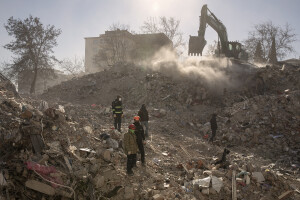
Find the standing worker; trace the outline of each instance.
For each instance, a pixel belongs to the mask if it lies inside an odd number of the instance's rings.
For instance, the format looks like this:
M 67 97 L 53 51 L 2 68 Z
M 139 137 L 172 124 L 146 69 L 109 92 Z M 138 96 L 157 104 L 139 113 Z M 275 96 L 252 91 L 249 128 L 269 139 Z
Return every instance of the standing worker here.
M 145 137 L 147 138 L 149 136 L 148 133 L 148 125 L 149 117 L 148 112 L 146 108 L 146 106 L 147 105 L 143 104 L 138 113 L 139 118 L 140 116 L 140 121 L 142 126 L 145 127 Z
M 134 123 L 132 124 L 134 124 L 136 128 L 135 131 L 137 143 L 139 151 L 141 154 L 141 160 L 142 166 L 145 166 L 145 153 L 144 148 L 145 138 L 143 126 L 140 123 L 140 118 L 139 116 L 135 116 L 134 119 Z M 135 160 L 135 164 L 136 166 L 136 162 Z
M 130 124 L 128 128 L 129 128 L 128 132 L 124 134 L 124 151 L 127 156 L 127 174 L 129 175 L 133 175 L 133 173 L 132 169 L 134 165 L 136 160 L 136 156 L 138 148 L 137 143 L 135 132 L 136 128 L 134 124 Z
M 118 95 L 116 99 L 112 102 L 112 108 L 114 120 L 114 125 L 115 129 L 119 131 L 120 133 L 121 131 L 121 118 L 123 117 L 122 104 L 122 100 L 120 95 Z
M 213 140 L 216 134 L 216 131 L 218 127 L 217 128 L 217 123 L 216 119 L 217 115 L 215 112 L 214 115 L 213 113 L 210 121 L 211 127 L 212 135 L 209 141 L 212 142 L 213 142 Z

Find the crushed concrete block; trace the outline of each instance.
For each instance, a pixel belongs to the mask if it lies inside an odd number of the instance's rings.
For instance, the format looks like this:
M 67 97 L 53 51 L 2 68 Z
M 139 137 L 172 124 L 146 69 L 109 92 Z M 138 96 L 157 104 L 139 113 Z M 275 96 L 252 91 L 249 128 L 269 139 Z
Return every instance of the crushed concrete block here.
M 31 111 L 27 110 L 25 110 L 20 116 L 20 118 L 24 119 L 28 119 L 32 118 L 33 114 Z
M 153 196 L 153 200 L 164 200 L 164 196 L 163 198 L 160 194 L 157 194 Z
M 3 175 L 1 171 L 0 173 L 0 185 L 3 186 L 7 185 L 7 183 L 4 176 Z
M 219 193 L 222 187 L 223 187 L 223 183 L 221 178 L 218 178 L 214 176 L 212 176 L 212 186 L 215 191 Z
M 110 161 L 111 159 L 111 152 L 109 150 L 105 150 L 103 154 L 103 158 L 107 161 Z
M 125 187 L 124 195 L 124 199 L 127 200 L 133 200 L 134 198 L 134 192 L 132 187 Z
M 159 112 L 161 116 L 165 116 L 167 113 L 168 112 L 164 109 L 160 109 Z
M 105 179 L 104 176 L 98 175 L 94 178 L 94 183 L 96 186 L 96 188 L 102 188 L 100 187 L 104 186 Z
M 202 194 L 207 194 L 208 196 L 209 192 L 209 188 L 202 188 L 202 192 L 201 190 Z
M 25 182 L 25 186 L 31 189 L 39 192 L 42 193 L 52 196 L 55 195 L 55 189 L 51 187 L 51 186 L 40 182 L 35 180 L 29 180 Z
M 265 180 L 265 179 L 262 173 L 260 172 L 253 172 L 252 174 L 253 178 L 255 178 L 258 183 L 264 182 Z
M 86 133 L 91 134 L 93 133 L 93 131 L 91 127 L 89 126 L 85 126 L 84 129 Z

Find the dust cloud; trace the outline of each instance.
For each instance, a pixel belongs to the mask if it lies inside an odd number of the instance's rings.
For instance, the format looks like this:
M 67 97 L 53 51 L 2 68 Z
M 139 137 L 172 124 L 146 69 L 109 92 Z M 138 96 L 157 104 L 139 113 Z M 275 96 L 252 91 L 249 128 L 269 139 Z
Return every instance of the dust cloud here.
M 200 57 L 188 57 L 183 59 L 179 59 L 177 55 L 173 52 L 167 49 L 162 49 L 154 55 L 152 59 L 148 62 L 147 67 L 155 71 L 158 71 L 166 75 L 175 79 L 183 81 L 192 82 L 191 86 L 192 85 L 202 85 L 208 89 L 215 94 L 222 94 L 225 88 L 228 90 L 236 90 L 240 88 L 247 77 L 245 77 L 251 70 L 251 66 L 238 63 L 234 63 L 229 59 L 224 57 L 220 58 L 204 56 Z

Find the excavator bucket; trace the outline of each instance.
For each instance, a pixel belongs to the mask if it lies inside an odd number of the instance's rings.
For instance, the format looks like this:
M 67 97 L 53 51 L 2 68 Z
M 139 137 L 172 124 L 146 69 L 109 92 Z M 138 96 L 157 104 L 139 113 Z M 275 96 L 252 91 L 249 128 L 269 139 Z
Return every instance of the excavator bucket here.
M 195 36 L 190 36 L 189 42 L 189 46 L 188 55 L 193 56 L 199 56 L 201 55 L 202 57 L 202 52 L 207 42 L 206 41 L 203 37 Z

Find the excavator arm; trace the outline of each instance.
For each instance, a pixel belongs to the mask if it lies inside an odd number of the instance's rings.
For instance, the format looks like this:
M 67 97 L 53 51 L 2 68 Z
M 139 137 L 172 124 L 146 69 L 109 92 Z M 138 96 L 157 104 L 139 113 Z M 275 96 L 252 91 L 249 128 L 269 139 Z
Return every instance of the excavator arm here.
M 214 29 L 217 33 L 220 40 L 221 46 L 220 53 L 224 54 L 227 57 L 233 57 L 237 59 L 241 56 L 241 53 L 246 55 L 246 52 L 241 49 L 241 44 L 238 42 L 229 42 L 226 28 L 224 24 L 208 9 L 206 4 L 201 8 L 200 24 L 198 32 L 198 36 L 190 36 L 189 43 L 189 49 L 188 54 L 193 56 L 194 55 L 199 56 L 197 55 L 202 55 L 203 50 L 206 44 L 205 35 L 207 25 L 208 25 Z
M 206 4 L 201 8 L 200 24 L 198 32 L 198 36 L 190 36 L 189 43 L 189 55 L 198 55 L 198 54 L 202 55 L 202 52 L 206 44 L 205 35 L 207 25 L 211 26 L 217 33 L 220 39 L 222 50 L 224 53 L 226 51 L 228 39 L 226 28 L 222 22 L 208 9 Z

